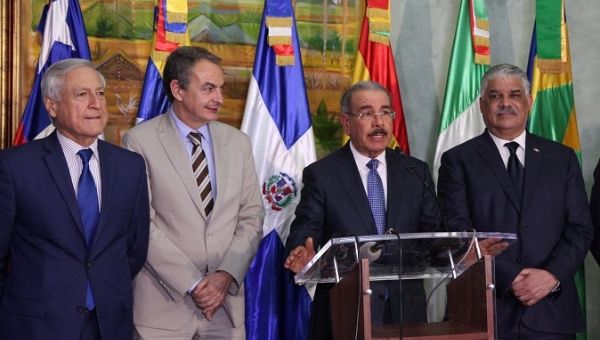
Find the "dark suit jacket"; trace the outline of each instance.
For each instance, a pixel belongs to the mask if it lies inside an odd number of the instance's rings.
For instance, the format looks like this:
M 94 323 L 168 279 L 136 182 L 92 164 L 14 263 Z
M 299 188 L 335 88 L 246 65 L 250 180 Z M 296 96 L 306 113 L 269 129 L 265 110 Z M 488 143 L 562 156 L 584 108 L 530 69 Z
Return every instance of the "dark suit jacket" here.
M 132 278 L 141 268 L 146 258 L 149 224 L 149 206 L 144 162 L 141 156 L 101 141 L 98 145 L 102 182 L 101 214 L 92 247 L 87 250 L 75 194 L 64 155 L 55 133 L 44 139 L 30 142 L 20 147 L 0 151 L 0 339 L 79 339 L 88 278 L 93 288 L 98 322 L 103 339 L 132 339 Z
M 590 251 L 594 257 L 597 263 L 600 264 L 600 160 L 595 168 L 594 175 L 594 183 L 592 187 L 590 198 L 590 208 L 592 220 L 594 227 L 594 236 Z
M 376 227 L 365 190 L 348 143 L 343 148 L 304 168 L 301 197 L 285 248 L 288 253 L 297 246 L 303 245 L 308 237 L 312 237 L 315 243 L 315 247 L 324 245 L 331 237 L 338 237 L 377 234 Z M 386 149 L 387 175 L 387 227 L 402 233 L 433 231 L 437 228 L 440 220 L 439 209 L 435 198 L 432 193 L 415 173 L 419 174 L 432 188 L 433 184 L 427 165 L 418 159 L 402 155 L 397 151 Z M 311 338 L 325 339 L 329 337 L 328 331 L 316 333 L 315 327 L 328 327 L 329 314 L 328 310 L 329 302 L 328 288 L 320 284 L 315 294 L 311 324 L 316 320 L 326 323 L 318 326 L 311 325 Z M 405 293 L 406 298 L 424 299 L 422 285 L 418 282 L 413 282 L 420 285 L 419 297 Z
M 525 172 L 522 200 L 517 195 L 496 146 L 486 130 L 484 133 L 444 153 L 439 171 L 438 190 L 445 212 L 449 227 L 454 230 L 475 229 L 482 232 L 509 232 L 518 234 L 518 240 L 496 258 L 496 284 L 498 328 L 500 335 L 508 333 L 521 322 L 533 330 L 557 333 L 574 333 L 584 329 L 584 322 L 577 296 L 574 275 L 584 259 L 592 239 L 592 229 L 586 194 L 580 168 L 575 153 L 569 147 L 526 133 Z M 547 297 L 531 307 L 522 307 L 510 289 L 511 283 L 520 271 L 526 267 L 546 269 L 561 281 L 561 292 Z

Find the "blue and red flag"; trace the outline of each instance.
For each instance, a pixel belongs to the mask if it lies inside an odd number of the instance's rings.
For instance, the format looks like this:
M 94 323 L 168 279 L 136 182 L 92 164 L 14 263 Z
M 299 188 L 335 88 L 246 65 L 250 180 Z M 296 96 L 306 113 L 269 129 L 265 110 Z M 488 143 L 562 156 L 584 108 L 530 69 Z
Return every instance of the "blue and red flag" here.
M 310 111 L 307 98 L 301 57 L 293 10 L 290 0 L 269 0 L 265 2 L 253 69 L 241 128 L 252 140 L 254 155 L 266 213 L 263 226 L 263 238 L 245 279 L 246 319 L 246 332 L 248 340 L 307 339 L 311 300 L 306 287 L 294 285 L 292 273 L 282 267 L 285 259 L 284 246 L 296 206 L 299 201 L 304 167 L 316 160 L 316 156 Z
M 141 94 L 137 117 L 137 123 L 147 120 L 165 112 L 170 104 L 163 86 L 162 78 L 162 74 L 168 55 L 174 50 L 181 45 L 189 45 L 189 36 L 187 32 L 187 15 L 188 11 L 187 0 L 156 0 L 154 11 L 154 35 L 151 53 L 149 57 Z
M 79 58 L 91 60 L 91 56 L 81 10 L 77 0 L 52 0 L 45 7 L 37 29 L 43 37 L 33 86 L 16 135 L 13 144 L 20 145 L 32 140 L 46 130 L 52 127 L 49 115 L 45 108 L 40 86 L 42 77 L 49 66 L 61 60 L 69 58 Z

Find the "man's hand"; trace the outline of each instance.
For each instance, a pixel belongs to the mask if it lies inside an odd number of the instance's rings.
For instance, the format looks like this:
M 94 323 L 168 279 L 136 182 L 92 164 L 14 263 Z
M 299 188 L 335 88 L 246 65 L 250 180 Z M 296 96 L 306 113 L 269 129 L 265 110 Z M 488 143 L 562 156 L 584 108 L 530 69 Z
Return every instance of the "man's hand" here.
M 199 284 L 195 287 L 191 293 L 192 299 L 198 308 L 202 309 L 204 316 L 210 321 L 215 312 L 222 304 L 228 292 L 230 286 L 234 279 L 230 274 L 224 271 L 218 271 L 204 277 Z
M 497 256 L 509 246 L 509 243 L 500 238 L 488 238 L 479 241 L 479 245 L 482 255 L 488 255 Z
M 314 249 L 312 237 L 308 237 L 306 241 L 304 246 L 299 246 L 292 250 L 284 263 L 284 267 L 295 273 L 300 272 L 310 260 L 314 257 L 316 253 Z
M 514 294 L 524 306 L 531 306 L 533 305 L 548 295 L 557 284 L 559 282 L 555 276 L 546 270 L 533 268 L 525 268 L 517 275 L 512 284 L 512 289 Z

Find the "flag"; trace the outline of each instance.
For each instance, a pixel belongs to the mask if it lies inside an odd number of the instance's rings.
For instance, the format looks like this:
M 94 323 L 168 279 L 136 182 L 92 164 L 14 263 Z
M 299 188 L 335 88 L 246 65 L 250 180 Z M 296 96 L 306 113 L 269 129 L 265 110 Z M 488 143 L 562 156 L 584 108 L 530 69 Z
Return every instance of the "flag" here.
M 531 93 L 533 100 L 528 123 L 528 128 L 530 132 L 563 144 L 573 149 L 581 162 L 581 152 L 573 91 L 573 80 L 567 26 L 564 8 L 564 3 L 560 0 L 536 1 L 536 22 L 534 26 L 531 43 L 527 73 L 531 84 Z M 586 309 L 584 266 L 582 266 L 574 276 L 584 317 Z M 576 334 L 578 340 L 586 339 L 586 332 Z
M 396 73 L 392 49 L 390 45 L 390 25 L 389 0 L 366 0 L 366 9 L 362 24 L 352 83 L 369 80 L 379 83 L 390 92 L 392 108 L 397 113 L 393 123 L 393 130 L 392 147 L 399 146 L 405 153 L 409 154 L 409 147 L 405 119 L 403 111 L 399 85 Z
M 442 154 L 449 149 L 482 133 L 485 127 L 479 105 L 480 91 L 480 83 L 484 74 L 489 68 L 490 61 L 489 38 L 489 23 L 484 0 L 462 0 L 459 9 L 457 24 L 450 60 L 445 93 L 440 122 L 440 126 L 433 166 L 434 178 L 437 182 L 437 176 Z
M 91 57 L 81 10 L 77 0 L 52 0 L 45 6 L 38 26 L 38 30 L 42 36 L 42 41 L 33 86 L 13 143 L 15 145 L 23 144 L 34 139 L 41 134 L 45 135 L 53 130 L 49 114 L 45 108 L 41 90 L 41 79 L 49 66 L 61 60 L 69 58 L 79 58 L 91 60 Z
M 174 50 L 182 44 L 189 45 L 189 36 L 187 32 L 187 17 L 188 11 L 187 0 L 156 0 L 154 10 L 154 34 L 150 56 L 148 60 L 145 76 L 142 88 L 136 123 L 150 119 L 162 113 L 166 112 L 170 104 L 163 85 L 162 78 L 162 74 L 168 55 Z
M 263 228 L 263 238 L 245 279 L 246 319 L 246 329 L 247 339 L 255 340 L 294 339 L 307 339 L 311 299 L 305 286 L 296 286 L 293 281 L 293 274 L 284 268 L 284 245 L 299 197 L 304 167 L 316 160 L 316 156 L 310 111 L 306 94 L 300 49 L 291 0 L 269 0 L 265 2 L 252 75 L 247 96 L 246 105 L 241 128 L 252 140 L 253 150 L 266 213 Z

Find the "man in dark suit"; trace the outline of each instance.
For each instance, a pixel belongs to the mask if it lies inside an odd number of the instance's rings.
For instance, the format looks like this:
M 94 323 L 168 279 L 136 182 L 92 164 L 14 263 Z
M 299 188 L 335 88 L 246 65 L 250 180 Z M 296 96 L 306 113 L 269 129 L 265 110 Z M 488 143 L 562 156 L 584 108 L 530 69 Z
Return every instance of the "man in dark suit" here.
M 131 339 L 133 334 L 132 297 L 132 279 L 143 265 L 147 253 L 149 222 L 149 206 L 144 162 L 141 156 L 98 139 L 107 122 L 104 78 L 88 60 L 68 59 L 54 64 L 46 72 L 41 85 L 45 104 L 57 130 L 46 138 L 0 152 L 0 338 L 13 340 L 52 339 L 74 340 L 79 339 Z
M 426 188 L 424 180 L 432 187 L 432 180 L 427 165 L 418 159 L 403 155 L 398 151 L 387 148 L 392 136 L 393 113 L 389 92 L 379 84 L 374 82 L 360 82 L 348 88 L 341 100 L 342 113 L 340 119 L 346 134 L 350 136 L 350 140 L 343 148 L 304 168 L 301 198 L 286 246 L 289 255 L 284 265 L 295 273 L 299 272 L 315 254 L 314 244 L 323 245 L 332 237 L 379 234 L 391 228 L 400 233 L 432 231 L 436 229 L 440 220 L 439 210 L 433 192 Z M 315 294 L 312 311 L 310 337 L 314 339 L 331 339 L 329 296 L 330 285 L 319 285 Z M 421 282 L 404 285 L 405 304 L 416 306 L 404 320 L 425 320 L 424 291 Z M 387 295 L 384 290 L 373 295 L 373 304 L 385 306 L 386 302 L 398 298 L 389 290 Z M 374 202 L 373 178 L 382 184 L 383 194 L 379 196 L 380 203 Z M 386 318 L 382 311 L 373 310 L 373 320 Z
M 500 339 L 574 339 L 576 333 L 585 329 L 574 280 L 574 275 L 584 259 L 592 238 L 592 229 L 588 204 L 580 168 L 575 154 L 572 149 L 529 133 L 525 129 L 532 101 L 526 74 L 516 66 L 501 64 L 491 68 L 482 78 L 480 106 L 487 129 L 480 135 L 444 153 L 439 171 L 438 190 L 445 212 L 449 228 L 459 230 L 474 228 L 482 232 L 509 232 L 518 234 L 518 241 L 496 258 L 496 298 L 497 326 Z

